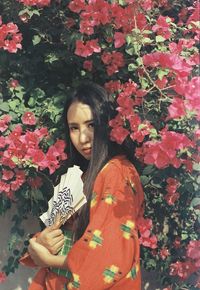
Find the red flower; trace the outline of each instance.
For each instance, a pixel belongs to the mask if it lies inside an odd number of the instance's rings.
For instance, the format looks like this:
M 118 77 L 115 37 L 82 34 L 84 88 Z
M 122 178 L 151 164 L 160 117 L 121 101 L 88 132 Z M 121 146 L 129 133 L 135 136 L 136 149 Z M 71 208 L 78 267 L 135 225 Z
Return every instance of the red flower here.
M 84 60 L 83 67 L 84 69 L 90 71 L 92 71 L 93 65 L 93 64 L 92 60 L 86 60 L 85 62 Z
M 193 260 L 194 264 L 197 268 L 200 268 L 200 240 L 192 240 L 194 241 L 190 241 L 187 247 L 187 257 L 191 258 Z
M 4 180 L 9 180 L 13 178 L 14 174 L 14 172 L 10 170 L 7 170 L 3 169 L 2 172 L 3 173 L 2 178 Z
M 107 73 L 110 77 L 113 74 L 118 72 L 119 70 L 119 68 L 123 67 L 125 64 L 124 58 L 122 53 L 114 51 L 112 53 L 108 52 L 104 52 L 101 56 L 103 63 L 107 65 Z
M 180 237 L 176 237 L 173 244 L 176 249 L 180 248 L 181 244 L 181 238 Z
M 79 31 L 82 33 L 84 33 L 88 35 L 92 35 L 94 33 L 94 29 L 93 26 L 91 26 L 89 21 L 81 21 L 80 23 L 80 27 Z
M 15 88 L 19 86 L 19 84 L 18 80 L 14 79 L 13 79 L 9 81 L 9 87 L 11 88 Z
M 36 124 L 36 120 L 35 116 L 33 112 L 25 112 L 22 117 L 22 123 L 26 125 L 34 125 Z
M 30 176 L 27 180 L 27 182 L 33 189 L 37 189 L 41 187 L 43 183 L 42 180 L 42 178 L 38 176 L 37 176 L 33 178 L 31 177 Z
M 7 277 L 5 273 L 6 272 L 0 272 L 0 283 L 2 283 L 6 281 L 6 277 Z
M 65 23 L 64 22 L 65 27 L 69 29 L 73 27 L 76 23 L 74 19 L 70 17 L 67 17 Z
M 41 149 L 35 148 L 37 149 L 31 148 L 30 147 L 27 151 L 27 153 L 25 157 L 27 159 L 31 159 L 33 163 L 39 166 L 40 167 L 42 167 L 42 169 L 47 167 L 47 163 L 46 158 L 44 153 Z
M 179 199 L 180 195 L 178 192 L 174 192 L 176 193 L 170 194 L 169 193 L 164 196 L 164 198 L 168 204 L 169 205 L 174 205 L 175 202 Z
M 85 5 L 85 0 L 73 0 L 75 1 L 70 1 L 69 5 L 68 6 L 70 10 L 76 13 L 80 13 L 79 12 L 84 9 Z
M 105 82 L 105 87 L 107 91 L 111 93 L 118 92 L 120 90 L 121 86 L 120 81 L 114 81 L 112 80 L 110 81 L 106 83 Z
M 174 98 L 171 105 L 168 107 L 169 117 L 168 115 L 167 120 L 172 119 L 176 119 L 186 115 L 185 105 L 184 100 L 180 99 L 182 98 L 175 97 Z
M 121 126 L 116 126 L 115 128 L 111 130 L 110 137 L 111 140 L 117 142 L 118 144 L 122 144 L 123 142 L 129 134 L 129 131 Z
M 23 34 L 19 33 L 18 26 L 15 24 L 11 22 L 7 24 L 2 24 L 1 17 L 0 20 L 0 48 L 2 48 L 5 50 L 6 50 L 11 53 L 16 53 L 18 49 L 21 49 L 22 47 L 21 43 L 22 39 L 22 35 Z
M 80 40 L 77 40 L 76 43 L 76 47 L 75 54 L 80 56 L 85 57 L 91 56 L 94 52 L 97 53 L 98 53 L 102 50 L 101 49 L 98 43 L 98 39 L 88 40 L 84 45 L 84 42 Z
M 0 132 L 4 132 L 8 127 L 8 122 L 9 124 L 12 118 L 10 117 L 12 116 L 7 115 L 3 115 L 0 120 Z
M 119 32 L 115 32 L 114 37 L 114 44 L 115 48 L 118 48 L 122 46 L 126 43 L 125 39 L 125 35 L 123 33 Z
M 27 6 L 33 6 L 44 7 L 50 5 L 51 0 L 17 0 L 21 3 L 22 3 Z
M 155 83 L 160 89 L 163 89 L 166 85 L 168 81 L 166 77 L 163 77 L 161 80 L 159 79 L 156 80 Z
M 191 274 L 195 272 L 197 269 L 192 262 L 188 261 L 184 262 L 177 261 L 176 263 L 172 263 L 170 266 L 170 275 L 173 276 L 178 276 L 182 279 L 184 280 L 188 278 Z
M 169 39 L 171 35 L 170 26 L 169 22 L 170 22 L 171 19 L 169 17 L 165 17 L 161 15 L 160 15 L 158 19 L 157 20 L 157 21 L 156 25 L 152 26 L 152 30 L 155 32 L 157 32 L 157 34 L 162 36 L 166 39 Z
M 145 66 L 149 66 L 154 67 L 160 66 L 163 68 L 168 68 L 175 72 L 178 75 L 182 77 L 187 76 L 191 72 L 192 68 L 183 58 L 178 56 L 177 54 L 173 54 L 161 52 L 155 52 L 153 53 L 144 55 L 143 58 L 143 62 Z
M 0 148 L 4 148 L 6 145 L 6 138 L 2 136 L 0 136 Z
M 160 251 L 160 256 L 162 260 L 165 260 L 170 254 L 168 249 L 166 248 L 162 248 Z

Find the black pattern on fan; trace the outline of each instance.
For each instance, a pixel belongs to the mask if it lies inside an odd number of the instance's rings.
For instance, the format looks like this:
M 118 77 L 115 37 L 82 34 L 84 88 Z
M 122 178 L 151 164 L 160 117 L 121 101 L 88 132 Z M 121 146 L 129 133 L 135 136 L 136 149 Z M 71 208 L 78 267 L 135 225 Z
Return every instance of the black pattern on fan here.
M 64 187 L 62 191 L 59 191 L 57 199 L 57 201 L 53 201 L 53 205 L 52 210 L 50 214 L 50 216 L 46 221 L 45 219 L 45 224 L 52 225 L 54 222 L 57 215 L 59 214 L 61 218 L 61 221 L 66 219 L 67 217 L 68 216 L 73 214 L 74 213 L 73 206 L 71 206 L 73 202 L 73 196 L 71 193 L 71 192 L 70 188 Z

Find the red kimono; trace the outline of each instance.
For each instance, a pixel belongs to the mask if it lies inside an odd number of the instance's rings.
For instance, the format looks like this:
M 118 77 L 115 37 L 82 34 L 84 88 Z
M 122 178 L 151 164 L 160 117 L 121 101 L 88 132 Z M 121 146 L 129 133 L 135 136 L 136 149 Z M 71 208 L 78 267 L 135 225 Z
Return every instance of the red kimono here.
M 137 220 L 139 216 L 143 214 L 143 206 L 144 196 L 138 173 L 132 164 L 123 156 L 116 156 L 107 163 L 97 176 L 94 186 L 93 195 L 90 211 L 90 221 L 82 237 L 71 248 L 67 256 L 67 266 L 73 277 L 69 280 L 62 276 L 60 276 L 45 268 L 41 269 L 33 280 L 29 290 L 65 290 L 63 289 L 73 290 L 77 289 L 84 290 L 101 290 L 105 289 L 120 290 L 141 290 L 140 256 L 138 235 L 137 230 Z M 23 264 L 27 265 L 31 258 L 27 257 L 22 259 Z

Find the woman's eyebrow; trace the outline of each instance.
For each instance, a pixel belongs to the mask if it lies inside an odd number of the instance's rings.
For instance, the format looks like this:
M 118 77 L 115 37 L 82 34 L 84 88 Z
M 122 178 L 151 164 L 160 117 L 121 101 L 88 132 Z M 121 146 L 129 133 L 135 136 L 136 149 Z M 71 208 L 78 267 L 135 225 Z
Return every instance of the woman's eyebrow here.
M 73 122 L 69 122 L 68 125 L 73 126 L 71 125 L 75 126 L 73 125 L 79 125 L 79 123 Z M 90 123 L 95 121 L 92 119 L 88 120 L 87 120 L 83 123 L 86 124 Z

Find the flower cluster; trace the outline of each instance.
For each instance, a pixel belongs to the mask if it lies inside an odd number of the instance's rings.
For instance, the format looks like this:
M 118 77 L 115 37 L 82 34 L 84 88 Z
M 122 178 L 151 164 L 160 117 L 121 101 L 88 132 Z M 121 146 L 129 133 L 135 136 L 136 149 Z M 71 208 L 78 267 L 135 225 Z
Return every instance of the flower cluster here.
M 5 282 L 6 278 L 6 276 L 5 272 L 0 272 L 0 283 L 1 283 Z
M 119 68 L 123 67 L 125 64 L 123 54 L 119 52 L 113 51 L 112 53 L 106 52 L 103 53 L 101 57 L 101 58 L 103 62 L 106 66 L 108 76 L 110 76 L 115 73 L 119 71 Z
M 109 122 L 110 127 L 112 128 L 111 133 L 111 139 L 116 142 L 121 144 L 129 134 L 133 141 L 142 142 L 146 136 L 150 134 L 153 127 L 147 120 L 142 121 L 139 115 L 134 110 L 135 107 L 142 104 L 142 99 L 146 94 L 145 90 L 138 89 L 136 83 L 130 80 L 122 85 L 120 82 L 114 82 L 112 81 L 105 84 L 106 89 L 111 93 L 115 93 L 117 96 L 117 102 L 119 106 L 117 108 L 118 113 L 114 119 Z M 129 125 L 128 128 L 125 128 L 125 124 L 128 122 Z
M 21 3 L 22 3 L 27 6 L 33 6 L 44 7 L 50 5 L 51 1 L 52 0 L 17 0 Z
M 160 133 L 161 133 L 161 141 L 148 141 L 143 144 L 143 148 L 138 148 L 137 153 L 140 158 L 143 154 L 145 164 L 154 164 L 158 168 L 164 168 L 170 165 L 174 166 L 175 168 L 179 168 L 182 164 L 186 164 L 188 166 L 192 159 L 188 158 L 188 160 L 184 155 L 182 158 L 182 153 L 187 153 L 187 149 L 188 150 L 195 147 L 194 142 L 188 138 L 185 134 L 178 133 L 173 131 L 168 131 L 167 129 L 163 129 Z M 142 149 L 142 154 L 141 152 Z
M 157 247 L 157 237 L 155 235 L 151 235 L 151 230 L 153 225 L 152 224 L 152 220 L 150 219 L 140 218 L 138 221 L 138 227 L 140 235 L 140 242 L 142 246 L 148 247 L 152 249 L 156 249 Z
M 200 240 L 197 241 L 193 240 L 194 241 L 190 241 L 187 247 L 187 257 L 191 259 L 193 262 L 196 268 L 199 269 L 200 267 Z
M 85 44 L 83 41 L 79 40 L 76 41 L 76 47 L 75 54 L 79 56 L 85 57 L 90 56 L 94 53 L 98 53 L 102 50 L 101 49 L 98 43 L 98 39 L 94 39 L 89 41 L 88 40 Z
M 176 191 L 180 184 L 179 181 L 178 181 L 174 178 L 169 177 L 166 181 L 167 181 L 167 188 L 166 186 L 167 193 L 164 198 L 165 198 L 166 201 L 169 205 L 173 205 L 180 196 L 180 194 Z
M 11 53 L 16 53 L 18 49 L 21 49 L 22 47 L 21 43 L 22 41 L 22 34 L 20 33 L 17 25 L 11 22 L 6 24 L 2 24 L 2 19 L 0 15 L 0 50 L 2 47 L 5 51 L 6 50 Z
M 173 276 L 178 276 L 182 279 L 184 280 L 188 278 L 191 274 L 195 272 L 197 269 L 194 264 L 190 261 L 180 262 L 182 261 L 177 261 L 176 263 L 172 263 L 170 267 L 170 275 Z
M 65 142 L 62 140 L 58 140 L 52 145 L 45 149 L 45 143 L 48 139 L 48 132 L 47 128 L 43 127 L 34 130 L 30 128 L 36 124 L 36 118 L 32 112 L 25 112 L 22 117 L 22 123 L 31 127 L 25 129 L 20 125 L 16 125 L 13 130 L 9 133 L 6 132 L 7 129 L 11 120 L 10 116 L 6 115 L 3 116 L 0 121 L 0 131 L 7 134 L 0 136 L 1 143 L 0 147 L 1 177 L 0 186 L 1 191 L 9 198 L 13 198 L 15 191 L 19 190 L 22 185 L 27 181 L 31 187 L 36 188 L 41 185 L 41 180 L 37 178 L 35 179 L 26 178 L 29 173 L 29 169 L 34 168 L 41 171 L 48 168 L 51 175 L 59 166 L 61 160 L 65 160 L 67 157 L 65 151 Z

